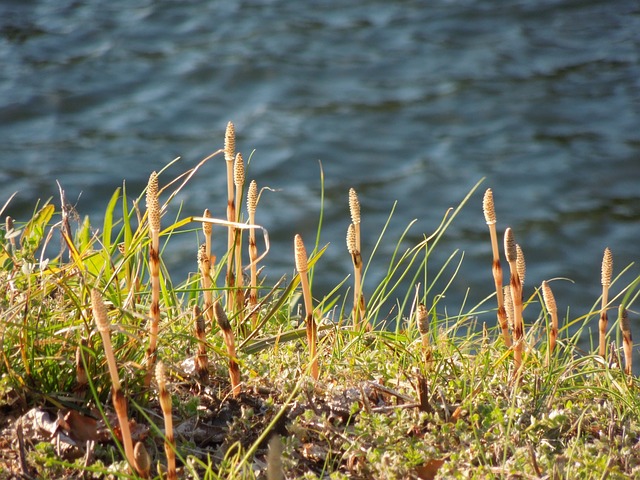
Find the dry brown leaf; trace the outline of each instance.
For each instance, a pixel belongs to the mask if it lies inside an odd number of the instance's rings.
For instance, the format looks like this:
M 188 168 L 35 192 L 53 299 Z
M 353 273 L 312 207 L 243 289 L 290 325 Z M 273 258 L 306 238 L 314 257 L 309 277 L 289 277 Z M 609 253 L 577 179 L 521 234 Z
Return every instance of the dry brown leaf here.
M 444 463 L 446 459 L 433 459 L 428 461 L 422 465 L 416 467 L 415 471 L 418 478 L 422 480 L 432 480 L 437 476 L 438 471 Z

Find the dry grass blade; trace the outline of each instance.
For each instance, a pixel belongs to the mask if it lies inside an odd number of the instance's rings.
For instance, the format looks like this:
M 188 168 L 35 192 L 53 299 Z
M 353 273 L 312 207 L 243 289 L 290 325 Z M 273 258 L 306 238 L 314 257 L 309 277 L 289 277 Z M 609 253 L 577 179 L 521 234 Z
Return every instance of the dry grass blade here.
M 119 424 L 126 457 L 131 466 L 135 467 L 135 460 L 127 410 L 127 405 L 126 400 L 122 391 L 116 362 L 111 341 L 110 332 L 110 325 L 106 307 L 104 303 L 100 292 L 95 288 L 91 290 L 91 299 L 93 315 L 102 338 L 105 354 L 112 383 L 112 398 L 118 419 Z
M 524 328 L 522 312 L 523 311 L 522 296 L 522 287 L 518 273 L 517 262 L 517 248 L 512 229 L 508 227 L 505 232 L 504 241 L 505 247 L 505 255 L 510 267 L 510 289 L 513 306 L 514 340 L 514 369 L 512 381 L 518 379 L 522 366 L 522 359 L 524 344 Z
M 235 337 L 226 313 L 219 300 L 214 303 L 214 315 L 221 330 L 229 358 L 229 373 L 233 396 L 236 397 L 241 393 L 241 376 L 239 366 L 237 362 L 237 358 L 235 346 Z
M 487 189 L 483 198 L 483 210 L 486 222 L 489 227 L 493 256 L 492 269 L 496 291 L 497 305 L 497 319 L 500 326 L 505 344 L 509 348 L 512 344 L 511 337 L 508 330 L 507 315 L 505 309 L 505 302 L 503 294 L 503 275 L 500 261 L 498 241 L 496 226 L 496 217 L 492 189 Z
M 599 355 L 604 358 L 606 355 L 606 335 L 608 324 L 607 306 L 608 304 L 609 288 L 611 284 L 613 269 L 613 261 L 611 249 L 607 248 L 604 250 L 601 271 L 602 296 L 599 323 Z
M 316 381 L 319 377 L 319 369 L 317 355 L 317 328 L 313 314 L 313 306 L 311 293 L 308 278 L 308 259 L 305 247 L 302 239 L 300 235 L 296 233 L 295 240 L 295 264 L 300 277 L 302 287 L 305 306 L 305 317 L 307 340 L 309 348 L 311 377 Z
M 548 365 L 550 362 L 550 358 L 555 348 L 558 332 L 558 318 L 556 301 L 552 291 L 547 281 L 542 281 L 542 289 L 543 299 L 547 310 L 551 318 L 551 327 L 549 335 L 549 343 L 547 359 Z
M 160 405 L 163 413 L 165 428 L 165 451 L 167 459 L 167 480 L 177 480 L 175 450 L 175 444 L 173 428 L 172 407 L 171 397 L 166 388 L 166 373 L 164 365 L 160 360 L 156 367 L 156 380 L 158 385 Z
M 627 309 L 620 305 L 619 312 L 619 323 L 623 338 L 623 347 L 625 359 L 625 373 L 630 376 L 632 372 L 632 337 L 629 318 Z
M 150 319 L 149 345 L 146 354 L 146 358 L 147 372 L 144 383 L 146 388 L 150 385 L 152 373 L 155 365 L 157 354 L 157 343 L 160 315 L 159 301 L 160 299 L 160 284 L 159 275 L 160 269 L 159 246 L 159 237 L 161 226 L 160 216 L 161 216 L 158 194 L 159 190 L 157 173 L 154 171 L 150 176 L 147 188 L 146 201 L 149 229 L 151 240 L 149 248 L 149 264 L 152 296 L 149 313 Z

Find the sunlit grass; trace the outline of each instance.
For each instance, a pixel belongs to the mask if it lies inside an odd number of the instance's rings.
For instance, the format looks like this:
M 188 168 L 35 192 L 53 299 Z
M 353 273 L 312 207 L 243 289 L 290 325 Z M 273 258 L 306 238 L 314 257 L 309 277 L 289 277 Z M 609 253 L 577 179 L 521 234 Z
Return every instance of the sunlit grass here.
M 380 233 L 366 230 L 366 207 L 349 191 L 351 223 L 344 266 L 353 265 L 354 279 L 346 278 L 322 298 L 313 297 L 313 278 L 323 275 L 322 210 L 310 256 L 297 236 L 297 257 L 291 256 L 291 277 L 269 278 L 268 261 L 271 248 L 292 251 L 292 243 L 271 246 L 266 229 L 254 223 L 260 215 L 255 181 L 249 184 L 248 216 L 241 214 L 244 174 L 231 175 L 238 154 L 228 129 L 225 150 L 219 150 L 176 179 L 151 175 L 159 184 L 133 198 L 124 185 L 107 200 L 104 222 L 97 231 L 86 217 L 72 230 L 51 201 L 38 204 L 30 219 L 8 219 L 0 233 L 0 312 L 0 389 L 6 409 L 18 417 L 34 406 L 62 416 L 75 411 L 87 422 L 104 424 L 108 435 L 74 447 L 80 459 L 71 458 L 31 438 L 0 471 L 49 478 L 113 475 L 120 478 L 161 475 L 176 462 L 178 478 L 459 478 L 524 477 L 591 478 L 624 478 L 639 473 L 640 404 L 639 383 L 631 369 L 632 338 L 628 319 L 639 293 L 640 276 L 626 287 L 618 284 L 627 267 L 611 280 L 611 257 L 603 271 L 603 297 L 592 299 L 589 313 L 578 318 L 558 314 L 550 278 L 528 298 L 522 298 L 523 265 L 516 265 L 516 246 L 507 238 L 511 291 L 503 304 L 495 212 L 484 210 L 494 257 L 487 262 L 488 284 L 470 286 L 487 296 L 476 305 L 447 305 L 445 295 L 463 267 L 464 253 L 454 249 L 440 265 L 431 256 L 462 208 L 475 208 L 482 222 L 479 182 L 416 245 L 409 242 L 415 221 L 398 233 L 389 227 L 396 205 Z M 203 217 L 180 212 L 168 219 L 169 205 L 201 167 L 224 153 L 228 182 L 227 219 L 211 218 L 212 206 L 202 206 Z M 162 259 L 171 252 L 173 235 L 190 235 L 196 244 L 192 272 L 185 280 L 172 277 Z M 210 235 L 228 235 L 227 252 L 212 252 Z M 106 309 L 99 333 L 92 309 L 99 295 Z M 359 236 L 378 237 L 363 262 Z M 589 350 L 580 349 L 591 329 L 601 334 Z M 386 272 L 374 286 L 368 273 L 373 268 Z M 379 258 L 382 244 L 394 244 L 390 258 Z M 610 309 L 619 309 L 616 322 L 602 323 Z M 132 441 L 119 423 L 130 416 Z M 151 377 L 158 355 L 160 382 Z M 113 416 L 111 403 L 118 405 L 120 421 Z M 509 332 L 507 318 L 516 322 Z

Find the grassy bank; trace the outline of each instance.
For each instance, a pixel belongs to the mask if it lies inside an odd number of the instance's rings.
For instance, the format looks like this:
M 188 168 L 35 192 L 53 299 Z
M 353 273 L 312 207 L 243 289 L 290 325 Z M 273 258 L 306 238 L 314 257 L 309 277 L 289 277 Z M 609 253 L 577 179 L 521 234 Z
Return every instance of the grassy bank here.
M 589 314 L 575 319 L 556 310 L 552 281 L 527 289 L 535 293 L 523 298 L 526 263 L 515 232 L 499 223 L 489 189 L 478 202 L 479 183 L 415 246 L 404 241 L 411 226 L 402 233 L 383 231 L 373 252 L 361 252 L 360 237 L 366 234 L 366 213 L 354 190 L 345 193 L 345 258 L 354 272 L 323 298 L 313 296 L 313 278 L 322 275 L 321 220 L 317 232 L 301 232 L 286 245 L 270 245 L 268 231 L 260 226 L 260 185 L 250 181 L 230 124 L 222 148 L 176 179 L 152 172 L 145 192 L 128 192 L 124 184 L 106 202 L 104 221 L 99 227 L 73 213 L 64 196 L 38 205 L 30 219 L 8 219 L 0 234 L 1 318 L 0 329 L 0 478 L 219 478 L 626 478 L 640 475 L 640 397 L 632 366 L 630 320 L 640 280 L 620 286 L 610 250 L 602 258 L 602 298 L 588 299 L 593 305 Z M 471 287 L 487 294 L 481 305 L 447 305 L 444 299 L 449 279 L 460 267 L 462 256 L 455 251 L 444 264 L 432 264 L 431 255 L 462 207 L 477 210 L 479 222 L 487 222 L 487 243 L 492 245 L 493 263 L 487 258 L 488 284 Z M 228 178 L 227 204 L 168 218 L 169 204 L 205 166 Z M 174 279 L 163 263 L 176 234 L 194 237 L 193 273 L 185 279 Z M 393 256 L 385 261 L 387 276 L 377 285 L 368 285 L 366 273 L 382 241 L 396 244 Z M 291 277 L 269 278 L 269 250 L 291 250 Z M 221 252 L 211 251 L 212 235 L 227 237 L 227 249 Z M 590 331 L 601 332 L 589 352 L 579 347 Z

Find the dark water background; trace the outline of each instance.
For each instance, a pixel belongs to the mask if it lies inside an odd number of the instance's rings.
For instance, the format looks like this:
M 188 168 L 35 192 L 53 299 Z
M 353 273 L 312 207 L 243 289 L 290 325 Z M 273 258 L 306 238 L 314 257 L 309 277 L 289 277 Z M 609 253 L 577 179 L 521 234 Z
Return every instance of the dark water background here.
M 492 293 L 490 243 L 481 208 L 482 194 L 487 187 L 494 189 L 500 230 L 511 225 L 528 261 L 527 295 L 543 280 L 561 276 L 573 280 L 552 283 L 561 312 L 571 305 L 572 318 L 589 310 L 599 295 L 601 253 L 607 245 L 613 250 L 616 273 L 640 255 L 640 6 L 633 0 L 577 0 L 353 1 L 120 1 L 3 1 L 0 7 L 0 203 L 18 190 L 8 212 L 19 220 L 27 220 L 38 198 L 57 197 L 57 178 L 81 215 L 89 214 L 98 229 L 110 194 L 126 179 L 130 195 L 140 193 L 150 173 L 180 155 L 183 160 L 163 178 L 187 169 L 221 146 L 227 120 L 235 122 L 239 149 L 247 156 L 255 149 L 248 177 L 280 191 L 264 194 L 257 220 L 269 229 L 274 248 L 265 263 L 271 279 L 292 270 L 292 238 L 300 232 L 311 247 L 319 213 L 321 160 L 326 178 L 325 214 L 322 241 L 332 243 L 315 273 L 317 292 L 327 291 L 352 270 L 344 239 L 349 220 L 347 202 L 348 187 L 356 187 L 362 204 L 365 260 L 396 199 L 397 211 L 364 287 L 368 294 L 383 274 L 400 232 L 414 218 L 418 219 L 409 238 L 415 242 L 434 229 L 447 208 L 456 205 L 481 177 L 487 179 L 447 232 L 430 266 L 434 273 L 455 248 L 465 252 L 464 264 L 444 303 L 455 312 L 468 287 L 473 301 Z M 225 217 L 225 164 L 221 157 L 208 163 L 179 198 L 186 214 L 200 214 L 206 206 L 218 217 Z M 176 284 L 195 268 L 196 237 L 175 238 L 164 256 Z M 225 233 L 218 233 L 219 256 Z M 639 273 L 636 265 L 626 280 Z

